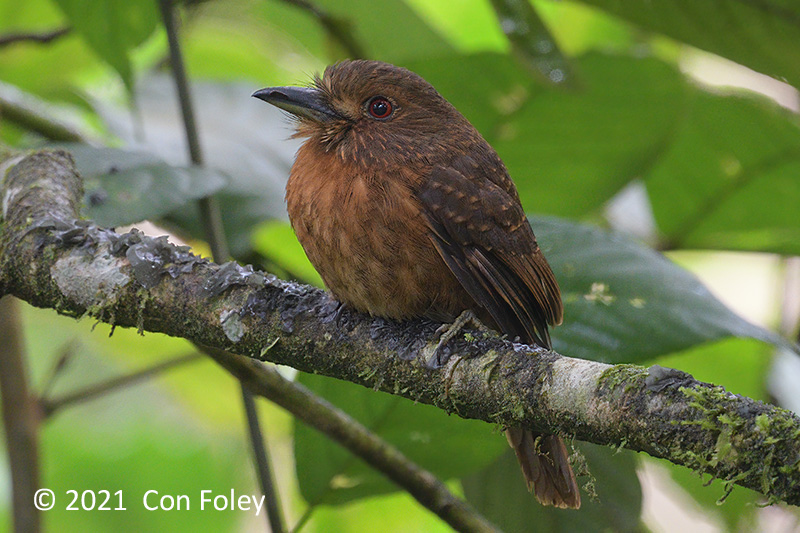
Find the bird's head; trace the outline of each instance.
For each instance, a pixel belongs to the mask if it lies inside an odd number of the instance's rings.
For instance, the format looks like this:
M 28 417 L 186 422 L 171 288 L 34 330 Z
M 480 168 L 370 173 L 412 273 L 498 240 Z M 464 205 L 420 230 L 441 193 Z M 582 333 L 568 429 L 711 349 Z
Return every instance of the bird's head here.
M 286 111 L 297 119 L 297 136 L 309 138 L 309 143 L 316 143 L 327 152 L 335 151 L 339 157 L 368 164 L 424 159 L 436 151 L 450 148 L 461 137 L 472 137 L 476 134 L 468 121 L 425 80 L 409 70 L 379 61 L 355 60 L 341 62 L 330 66 L 307 87 L 269 87 L 256 92 L 252 95 Z

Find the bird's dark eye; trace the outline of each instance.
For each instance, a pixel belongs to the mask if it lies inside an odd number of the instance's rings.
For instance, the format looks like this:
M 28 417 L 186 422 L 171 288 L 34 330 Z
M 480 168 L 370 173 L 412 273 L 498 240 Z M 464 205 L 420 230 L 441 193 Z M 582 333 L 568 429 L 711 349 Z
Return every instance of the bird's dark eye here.
M 371 116 L 377 119 L 386 119 L 391 116 L 394 110 L 391 102 L 384 97 L 376 96 L 368 101 L 367 106 L 368 111 Z

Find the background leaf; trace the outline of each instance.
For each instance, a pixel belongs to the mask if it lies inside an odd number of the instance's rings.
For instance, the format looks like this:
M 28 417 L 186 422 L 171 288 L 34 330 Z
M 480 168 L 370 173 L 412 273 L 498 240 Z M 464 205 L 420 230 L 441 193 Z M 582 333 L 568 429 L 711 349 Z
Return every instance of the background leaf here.
M 106 0 L 88 3 L 81 0 L 54 0 L 67 16 L 71 25 L 80 33 L 96 54 L 113 67 L 121 77 L 130 92 L 133 88 L 133 73 L 130 62 L 130 52 L 154 32 L 159 19 L 156 2 L 148 0 Z
M 401 62 L 415 57 L 446 54 L 451 48 L 445 39 L 439 35 L 402 0 L 386 0 L 381 3 L 380 9 L 375 9 L 375 4 L 370 0 L 317 0 L 316 4 L 326 9 L 329 14 L 338 16 L 340 20 L 349 21 L 354 37 L 365 49 L 366 57 L 394 62 Z M 403 31 L 386 31 L 391 27 L 397 28 L 402 27 Z
M 538 532 L 554 532 L 570 531 L 593 532 L 613 531 L 618 532 L 635 532 L 643 530 L 639 517 L 642 498 L 641 489 L 635 473 L 636 462 L 634 453 L 627 451 L 616 453 L 612 449 L 586 443 L 578 445 L 594 478 L 592 484 L 597 497 L 593 498 L 582 488 L 582 504 L 580 510 L 567 510 L 539 505 L 532 494 L 528 493 L 524 484 L 515 455 L 510 449 L 496 461 L 482 471 L 463 480 L 463 487 L 468 500 L 484 515 L 508 533 L 526 532 L 534 528 Z M 582 487 L 588 479 L 579 477 L 578 484 Z
M 85 214 L 102 226 L 118 226 L 163 217 L 168 213 L 191 202 L 220 190 L 228 180 L 223 174 L 212 169 L 193 167 L 179 167 L 168 165 L 152 154 L 141 152 L 132 152 L 111 148 L 95 148 L 88 145 L 69 144 L 57 146 L 69 150 L 75 160 L 77 169 L 85 179 Z
M 565 324 L 552 330 L 554 349 L 558 352 L 581 358 L 613 363 L 626 362 L 640 362 L 707 342 L 728 337 L 750 337 L 775 344 L 786 345 L 779 336 L 749 323 L 731 311 L 715 298 L 699 280 L 658 253 L 621 235 L 557 219 L 536 217 L 530 220 L 538 240 L 559 281 L 565 306 Z
M 445 480 L 465 475 L 483 468 L 508 447 L 503 435 L 484 422 L 449 416 L 440 409 L 344 382 L 310 374 L 298 375 L 298 381 L 352 416 L 385 440 L 399 448 L 410 459 Z M 302 424 L 297 423 L 295 429 L 295 456 L 299 485 L 304 498 L 312 504 L 323 503 L 339 504 L 356 499 L 398 490 L 397 486 L 335 443 Z
M 287 219 L 283 200 L 285 184 L 299 141 L 288 139 L 291 134 L 290 124 L 282 113 L 250 96 L 259 85 L 242 83 L 198 83 L 192 86 L 201 142 L 207 167 L 229 177 L 225 188 L 217 194 L 231 251 L 234 256 L 247 256 L 251 249 L 251 233 L 264 219 Z M 152 77 L 137 86 L 137 97 L 142 110 L 137 124 L 129 114 L 114 106 L 101 105 L 101 111 L 115 133 L 137 149 L 155 154 L 172 165 L 183 166 L 187 163 L 178 105 L 171 81 L 165 77 Z M 202 239 L 203 233 L 196 208 L 173 210 L 168 218 L 191 235 Z
M 664 34 L 680 41 L 722 56 L 779 79 L 785 79 L 795 86 L 800 86 L 800 6 L 790 0 L 761 0 L 754 2 L 743 0 L 675 0 L 668 2 L 653 2 L 646 0 L 631 0 L 624 2 L 616 0 L 582 0 L 588 4 L 596 6 L 646 29 Z
M 659 160 L 646 179 L 646 185 L 658 226 L 666 245 L 672 247 L 736 250 L 754 250 L 788 254 L 800 254 L 800 218 L 792 207 L 800 204 L 800 125 L 796 116 L 766 99 L 736 95 L 723 96 L 696 91 L 690 109 L 675 136 L 675 141 Z
M 648 170 L 671 140 L 672 133 L 686 103 L 687 87 L 681 75 L 670 66 L 656 59 L 590 54 L 574 62 L 581 75 L 581 89 L 569 92 L 535 85 L 523 68 L 509 56 L 481 55 L 414 62 L 411 67 L 432 83 L 467 116 L 499 153 L 517 184 L 524 207 L 535 212 L 572 216 L 586 215 L 599 208 L 628 183 Z M 459 72 L 482 73 L 464 78 Z

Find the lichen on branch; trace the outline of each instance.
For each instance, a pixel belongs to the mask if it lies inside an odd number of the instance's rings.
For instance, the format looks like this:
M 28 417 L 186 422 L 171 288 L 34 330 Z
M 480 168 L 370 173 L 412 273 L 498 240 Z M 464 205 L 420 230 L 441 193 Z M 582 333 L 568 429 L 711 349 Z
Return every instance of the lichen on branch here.
M 65 152 L 37 152 L 13 165 L 5 174 L 0 194 L 4 204 L 0 224 L 0 293 L 9 292 L 39 307 L 48 307 L 71 316 L 89 315 L 112 324 L 182 337 L 205 346 L 337 378 L 437 406 L 461 416 L 506 426 L 518 425 L 644 452 L 762 493 L 771 500 L 800 505 L 800 419 L 783 409 L 730 393 L 717 386 L 699 382 L 686 373 L 656 366 L 610 365 L 563 356 L 543 349 L 516 344 L 495 336 L 472 330 L 452 339 L 441 352 L 433 355 L 438 325 L 424 320 L 397 323 L 364 315 L 338 305 L 325 292 L 230 263 L 220 266 L 192 254 L 188 249 L 135 233 L 121 235 L 78 218 L 83 184 Z M 251 384 L 258 393 L 258 375 L 242 375 Z M 249 365 L 238 371 L 258 373 L 258 365 Z

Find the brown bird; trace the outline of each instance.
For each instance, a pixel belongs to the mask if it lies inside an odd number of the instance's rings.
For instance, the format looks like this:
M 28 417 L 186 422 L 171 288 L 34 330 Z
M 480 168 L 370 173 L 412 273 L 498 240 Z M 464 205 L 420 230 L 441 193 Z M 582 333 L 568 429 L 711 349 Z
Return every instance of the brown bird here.
M 513 183 L 501 159 L 475 128 L 423 78 L 408 70 L 381 62 L 358 60 L 331 65 L 308 87 L 275 87 L 259 90 L 253 95 L 296 116 L 297 137 L 307 138 L 297 154 L 285 192 L 289 217 L 302 247 L 336 299 L 361 311 L 396 320 L 426 317 L 443 322 L 452 321 L 468 310 L 506 335 L 550 349 L 549 325 L 561 324 L 563 309 L 558 284 L 535 239 Z M 524 428 L 508 428 L 505 435 L 515 451 L 528 486 L 542 504 L 578 508 L 581 498 L 563 441 L 556 435 L 538 435 Z

